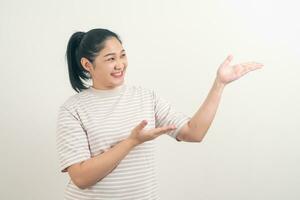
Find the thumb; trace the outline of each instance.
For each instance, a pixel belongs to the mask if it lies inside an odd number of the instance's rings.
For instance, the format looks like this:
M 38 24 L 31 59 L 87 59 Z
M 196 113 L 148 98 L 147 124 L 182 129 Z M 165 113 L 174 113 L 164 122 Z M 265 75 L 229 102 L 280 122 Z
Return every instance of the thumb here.
M 147 124 L 148 123 L 147 120 L 144 120 L 140 122 L 135 129 L 139 131 L 143 129 Z
M 222 66 L 228 65 L 232 60 L 233 59 L 233 55 L 231 54 L 229 54 L 226 59 L 225 59 L 221 65 Z

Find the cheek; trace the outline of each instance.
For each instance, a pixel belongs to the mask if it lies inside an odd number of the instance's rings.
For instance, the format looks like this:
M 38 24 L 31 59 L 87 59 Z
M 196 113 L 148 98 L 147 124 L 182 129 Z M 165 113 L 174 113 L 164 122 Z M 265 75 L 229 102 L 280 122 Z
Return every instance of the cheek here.
M 100 69 L 95 71 L 97 77 L 109 76 L 111 72 L 110 66 L 104 66 L 104 67 Z
M 96 66 L 95 71 L 98 74 L 103 74 L 101 75 L 110 74 L 114 67 L 114 63 L 112 62 L 108 62 L 102 61 L 104 62 L 98 62 Z
M 124 67 L 127 67 L 128 65 L 128 61 L 126 60 L 123 61 Z

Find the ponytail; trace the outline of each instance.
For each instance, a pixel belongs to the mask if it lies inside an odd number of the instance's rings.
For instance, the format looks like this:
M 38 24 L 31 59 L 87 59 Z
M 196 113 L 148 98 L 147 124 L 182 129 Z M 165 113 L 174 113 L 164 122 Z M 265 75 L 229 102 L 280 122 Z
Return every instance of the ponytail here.
M 69 40 L 66 54 L 68 66 L 69 76 L 72 88 L 77 92 L 79 92 L 83 89 L 87 89 L 83 81 L 88 79 L 88 77 L 86 73 L 84 73 L 85 70 L 81 65 L 78 53 L 78 51 L 81 41 L 85 34 L 84 32 L 77 32 L 73 34 Z
M 85 85 L 85 81 L 91 78 L 88 71 L 81 66 L 81 58 L 83 57 L 87 58 L 92 64 L 95 58 L 104 47 L 104 43 L 108 38 L 114 37 L 119 40 L 120 43 L 122 43 L 118 35 L 110 30 L 104 29 L 93 29 L 87 32 L 75 32 L 70 38 L 67 47 L 66 55 L 68 67 L 69 77 L 70 82 L 73 89 L 78 93 L 85 89 L 89 89 L 87 85 Z

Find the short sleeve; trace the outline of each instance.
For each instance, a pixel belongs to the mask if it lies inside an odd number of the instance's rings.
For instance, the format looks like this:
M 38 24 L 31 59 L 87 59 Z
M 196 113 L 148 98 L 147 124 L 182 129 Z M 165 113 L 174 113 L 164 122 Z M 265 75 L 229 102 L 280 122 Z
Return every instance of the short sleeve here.
M 159 96 L 158 96 L 156 92 L 152 90 L 153 92 L 155 116 L 155 121 L 156 127 L 159 127 L 169 125 L 175 125 L 177 129 L 174 130 L 167 133 L 168 135 L 172 137 L 178 141 L 181 141 L 176 138 L 179 133 L 179 131 L 191 118 L 182 112 L 176 111 L 171 103 L 165 99 Z
M 61 106 L 59 110 L 58 115 L 56 134 L 56 145 L 60 166 L 61 172 L 67 172 L 66 168 L 76 163 L 89 159 L 91 155 L 89 148 L 88 140 L 87 135 L 80 122 L 79 117 L 71 113 L 68 109 L 63 106 Z

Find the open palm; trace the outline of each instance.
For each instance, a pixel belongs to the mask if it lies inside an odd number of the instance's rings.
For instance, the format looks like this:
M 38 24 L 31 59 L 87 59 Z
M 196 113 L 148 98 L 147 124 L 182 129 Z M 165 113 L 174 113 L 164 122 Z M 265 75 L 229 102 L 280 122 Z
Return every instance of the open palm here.
M 257 69 L 262 68 L 263 65 L 259 63 L 255 62 L 247 62 L 238 64 L 231 66 L 229 65 L 234 56 L 231 55 L 230 54 L 220 66 L 217 72 L 218 79 L 224 84 L 227 84 L 233 81 L 238 79 L 249 72 Z

